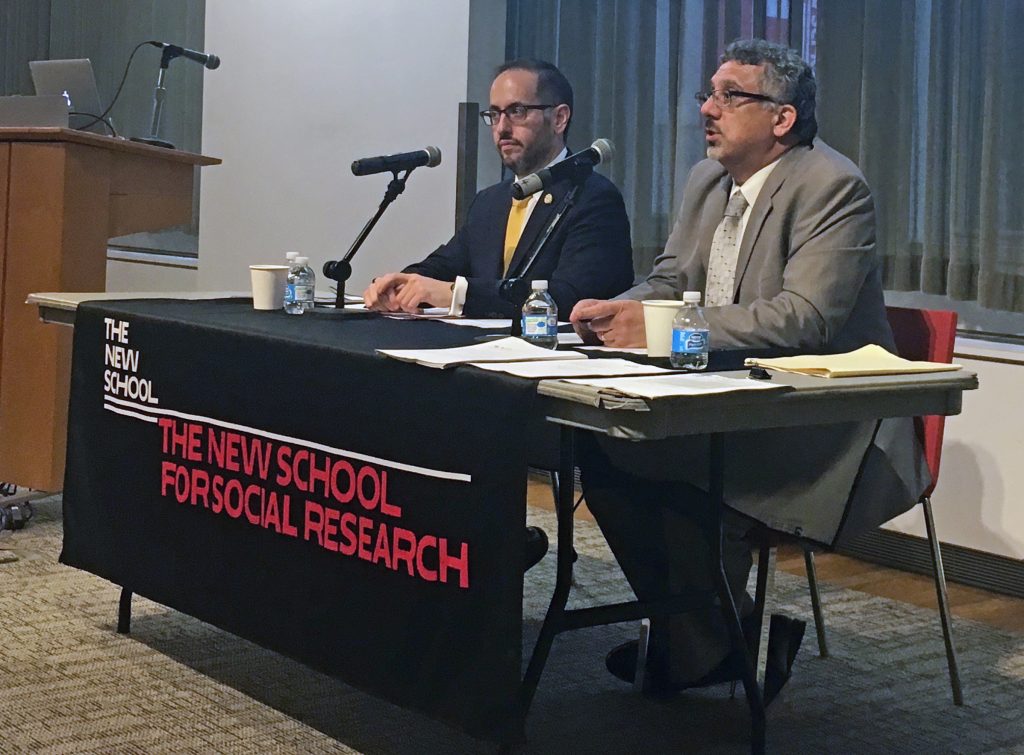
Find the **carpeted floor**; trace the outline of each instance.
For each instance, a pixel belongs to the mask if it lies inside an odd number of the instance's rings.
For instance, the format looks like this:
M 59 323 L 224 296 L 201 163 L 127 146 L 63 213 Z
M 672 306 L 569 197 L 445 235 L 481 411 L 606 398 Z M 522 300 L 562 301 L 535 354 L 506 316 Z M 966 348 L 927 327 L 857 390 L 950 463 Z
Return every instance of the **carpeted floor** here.
M 118 588 L 88 574 L 57 564 L 61 535 L 60 498 L 36 502 L 36 516 L 25 530 L 0 534 L 0 549 L 12 550 L 20 559 L 0 566 L 0 753 L 317 752 L 403 753 L 491 752 L 495 750 L 448 728 L 365 695 L 287 659 L 156 604 L 136 597 L 130 638 L 114 633 Z M 791 682 L 768 712 L 769 752 L 1024 752 L 1024 637 L 960 619 L 956 626 L 967 706 L 956 708 L 951 703 L 940 632 L 934 612 L 824 584 L 823 591 L 833 655 L 818 659 L 810 625 Z M 557 639 L 529 718 L 527 753 L 748 752 L 748 721 L 741 695 L 730 701 L 727 686 L 658 703 L 639 696 L 604 672 L 605 650 L 636 633 L 631 625 L 572 632 Z M 576 605 L 631 596 L 596 527 L 581 522 L 577 534 L 578 563 Z M 555 559 L 550 554 L 527 575 L 525 648 L 530 649 L 550 594 Z M 802 579 L 779 573 L 776 580 L 776 609 L 807 619 L 811 611 Z M 554 531 L 551 514 L 530 510 L 531 521 Z

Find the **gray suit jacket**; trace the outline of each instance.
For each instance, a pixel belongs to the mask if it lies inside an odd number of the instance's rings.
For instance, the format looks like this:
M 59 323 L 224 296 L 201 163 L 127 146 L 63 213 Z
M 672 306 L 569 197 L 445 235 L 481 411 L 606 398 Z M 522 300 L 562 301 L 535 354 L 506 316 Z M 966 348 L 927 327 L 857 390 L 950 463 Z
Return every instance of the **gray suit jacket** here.
M 895 350 L 886 318 L 879 267 L 875 252 L 874 209 L 870 191 L 857 166 L 818 139 L 813 146 L 796 146 L 781 157 L 751 209 L 738 257 L 733 304 L 705 309 L 713 349 L 787 347 L 816 352 L 847 352 L 871 342 Z M 909 418 L 882 421 L 732 434 L 727 439 L 726 500 L 732 508 L 772 527 L 827 544 L 877 525 L 912 507 L 929 479 Z M 691 170 L 673 232 L 647 280 L 619 296 L 626 299 L 679 298 L 682 290 L 704 290 L 712 236 L 723 215 L 732 181 L 719 162 L 705 159 Z M 693 461 L 691 468 L 706 470 L 706 440 L 690 439 L 677 444 L 672 453 L 686 453 Z M 640 460 L 644 450 L 619 448 L 613 459 L 659 477 L 650 463 L 662 453 Z M 699 474 L 686 477 L 702 485 Z

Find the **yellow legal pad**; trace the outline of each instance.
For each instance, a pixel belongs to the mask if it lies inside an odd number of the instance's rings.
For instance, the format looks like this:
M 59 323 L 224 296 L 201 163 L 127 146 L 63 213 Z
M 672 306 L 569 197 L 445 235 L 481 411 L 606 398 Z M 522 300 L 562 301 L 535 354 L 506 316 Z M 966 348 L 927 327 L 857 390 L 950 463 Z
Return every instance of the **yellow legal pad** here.
M 868 345 L 849 353 L 826 355 L 808 355 L 763 359 L 745 359 L 745 365 L 807 375 L 833 378 L 838 377 L 923 373 L 959 370 L 962 366 L 955 364 L 908 360 L 892 354 L 878 345 Z

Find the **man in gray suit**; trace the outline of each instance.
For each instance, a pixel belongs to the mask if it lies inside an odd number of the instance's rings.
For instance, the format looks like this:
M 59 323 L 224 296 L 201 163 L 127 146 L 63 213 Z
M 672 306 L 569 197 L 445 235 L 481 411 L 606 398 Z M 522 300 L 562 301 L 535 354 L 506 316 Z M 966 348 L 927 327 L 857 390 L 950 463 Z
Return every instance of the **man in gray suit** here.
M 857 166 L 816 138 L 815 85 L 812 69 L 792 50 L 759 40 L 735 42 L 726 49 L 708 92 L 699 93 L 708 158 L 692 168 L 668 245 L 646 280 L 615 299 L 580 301 L 570 317 L 582 337 L 614 347 L 645 346 L 642 299 L 679 299 L 685 290 L 704 290 L 712 349 L 793 348 L 813 353 L 848 351 L 873 342 L 895 351 L 886 318 L 875 241 L 874 207 L 870 191 Z M 840 538 L 879 524 L 912 507 L 929 480 L 909 419 L 732 434 L 726 440 L 725 498 L 729 508 L 723 554 L 732 593 L 743 596 L 751 564 L 749 547 L 742 539 L 754 522 L 830 545 Z M 706 544 L 692 521 L 712 505 L 706 494 L 707 438 L 695 437 L 671 442 L 633 443 L 598 438 L 582 443 L 581 460 L 585 497 L 635 592 L 642 601 L 662 597 L 684 586 L 709 587 Z M 654 691 L 667 692 L 738 678 L 739 670 L 717 609 L 653 622 L 646 677 Z M 803 623 L 773 616 L 765 699 L 771 699 L 785 681 L 803 633 Z M 636 642 L 610 652 L 606 665 L 618 676 L 631 681 L 637 657 Z M 741 615 L 751 611 L 748 597 L 740 604 Z

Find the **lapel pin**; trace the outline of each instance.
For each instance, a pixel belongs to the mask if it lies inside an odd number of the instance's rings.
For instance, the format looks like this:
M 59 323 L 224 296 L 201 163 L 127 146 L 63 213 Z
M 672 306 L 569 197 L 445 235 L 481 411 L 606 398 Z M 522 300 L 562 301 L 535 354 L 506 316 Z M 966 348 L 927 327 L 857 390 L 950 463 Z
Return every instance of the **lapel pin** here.
M 546 204 L 551 204 L 553 201 L 553 197 L 550 193 L 546 193 L 543 198 L 543 202 Z

